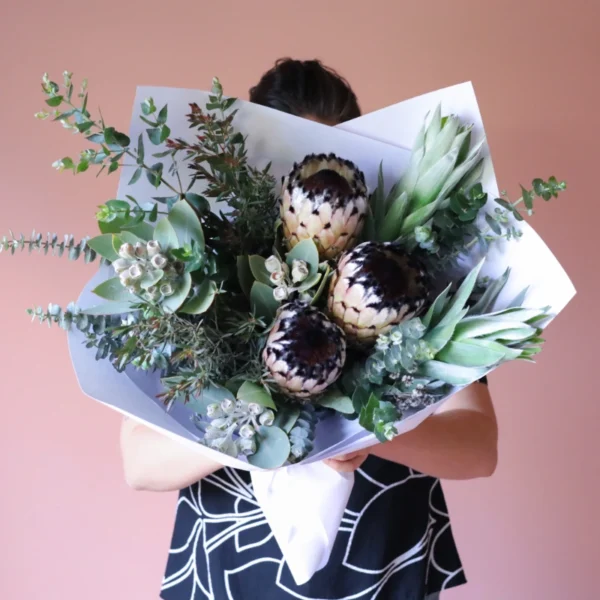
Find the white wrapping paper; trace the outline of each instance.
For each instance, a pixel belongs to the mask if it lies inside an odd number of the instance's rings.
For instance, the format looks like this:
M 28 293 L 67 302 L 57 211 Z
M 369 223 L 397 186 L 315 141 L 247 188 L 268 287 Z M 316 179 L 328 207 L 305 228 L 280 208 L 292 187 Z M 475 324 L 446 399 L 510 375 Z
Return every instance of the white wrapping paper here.
M 315 449 L 302 463 L 272 471 L 260 471 L 244 461 L 231 458 L 198 444 L 198 433 L 190 420 L 190 410 L 178 404 L 168 413 L 155 395 L 161 390 L 159 377 L 131 370 L 119 375 L 107 361 L 95 361 L 95 351 L 84 348 L 82 335 L 74 331 L 68 337 L 74 367 L 82 390 L 91 397 L 147 425 L 228 466 L 251 471 L 255 494 L 297 584 L 302 585 L 318 570 L 326 565 L 354 482 L 354 475 L 342 475 L 326 467 L 321 460 L 368 447 L 377 442 L 375 437 L 358 426 L 357 422 L 334 417 L 318 425 Z M 248 138 L 248 155 L 251 163 L 260 167 L 272 160 L 273 174 L 279 178 L 308 153 L 333 152 L 356 163 L 364 172 L 370 189 L 374 189 L 380 160 L 388 187 L 396 181 L 408 162 L 409 150 L 426 114 L 441 101 L 444 114 L 452 112 L 475 125 L 473 138 L 484 135 L 483 125 L 472 86 L 466 83 L 406 101 L 333 128 L 241 101 L 235 124 Z M 525 305 L 533 307 L 551 305 L 554 316 L 563 309 L 575 293 L 569 278 L 545 244 L 528 225 L 522 223 L 523 237 L 518 243 L 498 244 L 484 266 L 484 274 L 499 276 L 509 264 L 513 267 L 511 278 L 498 302 L 499 308 L 529 284 L 530 292 Z M 191 134 L 185 117 L 190 102 L 207 103 L 207 93 L 193 90 L 142 87 L 137 89 L 130 135 L 134 141 L 146 126 L 139 120 L 140 104 L 145 97 L 152 96 L 159 107 L 168 102 L 171 137 L 189 138 Z M 121 178 L 117 198 L 130 194 L 142 202 L 158 195 L 169 195 L 168 190 L 155 190 L 143 177 L 133 186 L 126 185 L 131 175 L 126 172 Z M 396 425 L 401 434 L 416 427 L 446 400 L 408 417 Z M 109 275 L 101 270 L 86 287 L 79 300 L 82 307 L 97 303 L 90 290 Z M 492 198 L 498 193 L 492 163 L 488 161 L 483 183 Z

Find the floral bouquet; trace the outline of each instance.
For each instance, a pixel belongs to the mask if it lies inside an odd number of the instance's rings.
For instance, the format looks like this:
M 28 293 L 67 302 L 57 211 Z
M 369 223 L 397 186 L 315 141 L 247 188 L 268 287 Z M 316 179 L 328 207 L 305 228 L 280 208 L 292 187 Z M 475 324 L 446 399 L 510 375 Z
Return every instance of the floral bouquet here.
M 323 459 L 385 441 L 412 429 L 457 391 L 509 360 L 531 360 L 542 348 L 542 330 L 575 293 L 570 282 L 545 245 L 525 223 L 519 207 L 532 214 L 534 199 L 551 200 L 566 188 L 563 181 L 535 179 L 516 202 L 497 192 L 474 94 L 468 83 L 436 92 L 332 128 L 225 96 L 216 78 L 210 93 L 164 88 L 139 88 L 130 132 L 126 135 L 89 111 L 86 81 L 75 94 L 71 73 L 65 72 L 62 86 L 43 76 L 42 88 L 52 112 L 39 112 L 37 118 L 55 120 L 87 140 L 79 158 L 64 157 L 53 164 L 60 171 L 122 173 L 117 197 L 100 206 L 96 216 L 100 234 L 76 242 L 71 235 L 60 241 L 56 235 L 2 238 L 0 251 L 36 250 L 101 264 L 76 304 L 29 309 L 34 318 L 68 329 L 71 355 L 82 389 L 89 395 L 176 438 L 228 466 L 251 470 L 256 494 L 296 581 L 301 584 L 326 563 L 354 479 L 322 466 Z

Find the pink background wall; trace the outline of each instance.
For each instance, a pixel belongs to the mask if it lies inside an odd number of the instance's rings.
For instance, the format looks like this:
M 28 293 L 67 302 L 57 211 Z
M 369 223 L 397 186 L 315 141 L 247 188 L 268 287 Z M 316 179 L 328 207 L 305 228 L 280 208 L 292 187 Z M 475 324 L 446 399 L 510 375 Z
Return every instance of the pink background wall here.
M 426 2 L 357 1 L 297 2 L 104 2 L 63 5 L 38 1 L 4 4 L 0 21 L 0 130 L 2 137 L 0 230 L 94 234 L 93 209 L 116 191 L 116 178 L 58 175 L 49 166 L 54 160 L 79 149 L 81 141 L 54 124 L 36 122 L 31 116 L 44 105 L 37 82 L 45 70 L 57 76 L 66 68 L 90 79 L 92 99 L 117 126 L 127 128 L 136 83 L 206 88 L 217 73 L 229 94 L 244 96 L 248 88 L 278 56 L 320 57 L 344 73 L 355 87 L 365 112 L 444 86 L 471 79 L 476 86 L 501 187 L 517 192 L 517 183 L 554 174 L 569 181 L 569 191 L 558 202 L 540 207 L 533 223 L 571 275 L 580 294 L 547 333 L 549 343 L 537 366 L 508 365 L 491 377 L 501 430 L 500 465 L 491 480 L 445 484 L 455 530 L 471 584 L 446 594 L 448 600 L 591 600 L 600 596 L 596 589 L 599 528 L 597 510 L 600 470 L 597 445 L 600 410 L 593 383 L 592 343 L 600 332 L 592 310 L 599 287 L 596 246 L 591 242 L 600 217 L 598 197 L 599 65 L 598 11 L 588 0 L 530 0 Z M 26 306 L 74 300 L 93 268 L 59 259 L 1 255 L 0 260 L 2 410 L 0 448 L 0 598 L 14 600 L 146 600 L 157 597 L 170 537 L 176 495 L 135 494 L 123 484 L 118 451 L 119 415 L 80 395 L 69 361 L 64 333 L 28 324 Z

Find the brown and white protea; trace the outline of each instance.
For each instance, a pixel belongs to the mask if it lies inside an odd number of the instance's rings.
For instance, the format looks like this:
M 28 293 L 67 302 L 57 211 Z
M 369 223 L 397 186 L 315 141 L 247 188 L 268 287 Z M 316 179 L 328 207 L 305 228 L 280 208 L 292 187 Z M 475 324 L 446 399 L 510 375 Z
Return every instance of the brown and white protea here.
M 296 301 L 285 304 L 280 308 L 275 322 L 270 332 L 263 354 L 263 360 L 272 377 L 284 393 L 299 398 L 308 398 L 320 394 L 340 376 L 346 357 L 346 343 L 343 331 L 316 308 Z
M 337 158 L 334 154 L 308 155 L 300 164 L 296 164 L 288 176 L 284 178 L 280 206 L 280 211 L 285 241 L 290 249 L 302 240 L 311 239 L 316 243 L 321 259 L 335 258 L 344 251 L 354 246 L 363 226 L 368 207 L 367 190 L 364 175 L 352 162 Z
M 428 287 L 425 271 L 418 261 L 400 250 L 394 243 L 365 242 L 343 255 L 331 280 L 328 299 L 328 308 L 330 316 L 344 331 L 350 344 L 357 345 L 371 345 L 379 335 L 387 333 L 393 326 L 417 315 L 424 306 L 428 295 Z

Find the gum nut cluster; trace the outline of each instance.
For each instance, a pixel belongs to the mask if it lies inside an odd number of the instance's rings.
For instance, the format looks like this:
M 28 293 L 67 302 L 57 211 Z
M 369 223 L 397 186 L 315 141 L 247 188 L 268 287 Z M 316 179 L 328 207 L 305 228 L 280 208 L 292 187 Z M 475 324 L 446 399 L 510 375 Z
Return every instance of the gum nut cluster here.
M 308 155 L 302 162 L 295 164 L 291 172 L 284 178 L 282 192 L 280 199 L 280 210 L 284 239 L 290 249 L 302 240 L 311 239 L 316 243 L 321 259 L 334 259 L 346 250 L 353 247 L 363 227 L 368 207 L 367 190 L 364 175 L 352 162 L 339 159 L 334 154 L 326 155 Z
M 119 276 L 122 285 L 126 287 L 130 292 L 152 302 L 158 302 L 174 293 L 174 282 L 179 276 L 176 263 L 172 261 L 163 253 L 159 242 L 152 240 L 145 243 L 139 242 L 135 244 L 125 243 L 119 249 L 119 259 L 115 260 L 112 265 Z
M 255 453 L 257 448 L 255 437 L 257 430 L 262 426 L 271 427 L 276 417 L 273 411 L 256 403 L 250 403 L 240 400 L 225 399 L 219 403 L 210 404 L 207 408 L 207 416 L 210 422 L 205 431 L 204 441 L 210 447 L 235 457 L 241 454 L 250 455 Z
M 346 357 L 346 343 L 343 331 L 315 308 L 297 301 L 285 304 L 279 310 L 277 317 L 269 335 L 263 354 L 263 360 L 271 376 L 283 392 L 293 397 L 306 399 L 319 394 L 338 379 L 341 373 Z
M 419 314 L 428 299 L 428 284 L 425 270 L 416 259 L 403 252 L 394 243 L 364 242 L 345 254 L 339 262 L 330 284 L 328 299 L 328 312 L 332 319 L 344 330 L 349 344 L 357 346 L 371 346 L 379 335 L 386 333 L 394 326 Z

